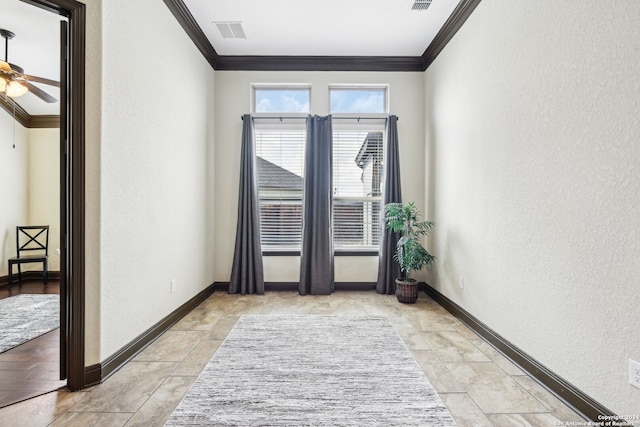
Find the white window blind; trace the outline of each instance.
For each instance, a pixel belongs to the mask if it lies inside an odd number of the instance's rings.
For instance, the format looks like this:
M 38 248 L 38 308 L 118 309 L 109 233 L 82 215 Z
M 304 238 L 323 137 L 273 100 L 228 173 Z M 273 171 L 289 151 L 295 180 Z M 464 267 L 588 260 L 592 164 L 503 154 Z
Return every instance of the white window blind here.
M 334 192 L 333 196 L 334 248 L 338 250 L 377 250 L 380 242 L 381 224 L 381 210 L 382 172 L 384 131 L 379 128 L 365 125 L 354 130 L 333 130 L 333 178 Z
M 292 128 L 287 129 L 284 124 L 275 128 L 261 128 L 256 125 L 256 148 L 261 227 L 261 241 L 263 250 L 300 250 L 301 240 L 302 210 L 302 198 L 304 179 L 304 160 L 305 130 Z

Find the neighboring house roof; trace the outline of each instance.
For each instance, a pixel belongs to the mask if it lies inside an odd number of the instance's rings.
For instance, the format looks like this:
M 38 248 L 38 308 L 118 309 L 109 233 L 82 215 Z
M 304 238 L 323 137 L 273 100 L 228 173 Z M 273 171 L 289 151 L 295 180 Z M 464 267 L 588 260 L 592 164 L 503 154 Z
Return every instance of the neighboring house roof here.
M 355 162 L 362 170 L 372 161 L 376 158 L 380 160 L 383 152 L 383 143 L 382 132 L 369 132 L 366 137 L 356 157 Z
M 288 170 L 257 156 L 258 182 L 261 188 L 296 190 L 302 191 L 304 183 L 304 179 L 298 175 Z

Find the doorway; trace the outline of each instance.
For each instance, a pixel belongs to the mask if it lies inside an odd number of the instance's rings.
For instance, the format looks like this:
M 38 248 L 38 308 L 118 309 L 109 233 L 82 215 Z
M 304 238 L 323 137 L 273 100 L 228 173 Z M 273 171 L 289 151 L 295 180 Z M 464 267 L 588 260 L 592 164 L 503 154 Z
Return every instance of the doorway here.
M 85 304 L 84 300 L 85 286 L 85 94 L 86 5 L 73 0 L 19 0 L 26 3 L 67 18 L 67 22 L 63 21 L 61 29 L 60 154 L 60 310 L 61 314 L 60 337 L 60 369 L 61 377 L 66 377 L 68 388 L 73 391 L 87 387 L 84 358 L 85 350 Z

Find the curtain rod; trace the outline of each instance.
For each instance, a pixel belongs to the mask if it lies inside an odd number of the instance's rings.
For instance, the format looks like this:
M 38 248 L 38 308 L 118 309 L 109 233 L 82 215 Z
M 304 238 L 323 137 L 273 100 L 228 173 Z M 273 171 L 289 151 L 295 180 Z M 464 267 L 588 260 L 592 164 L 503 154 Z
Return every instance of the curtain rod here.
M 287 120 L 292 119 L 305 119 L 308 117 L 306 116 L 250 116 L 254 119 L 278 119 L 281 121 L 285 119 Z M 378 120 L 382 119 L 387 120 L 387 117 L 382 118 L 380 117 L 371 117 L 349 116 L 332 116 L 332 119 L 342 119 L 355 120 L 359 121 L 362 120 Z M 244 116 L 242 114 L 240 119 L 244 120 Z

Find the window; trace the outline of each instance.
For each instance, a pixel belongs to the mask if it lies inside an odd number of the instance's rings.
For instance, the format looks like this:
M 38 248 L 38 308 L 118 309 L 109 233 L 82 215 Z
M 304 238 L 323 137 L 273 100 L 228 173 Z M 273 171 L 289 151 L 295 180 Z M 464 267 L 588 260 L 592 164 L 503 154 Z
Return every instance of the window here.
M 256 124 L 255 128 L 258 186 L 261 226 L 261 243 L 264 251 L 299 251 L 301 243 L 302 205 L 302 198 L 304 179 L 304 152 L 306 132 L 303 125 L 296 128 L 286 124 L 274 126 Z
M 333 133 L 333 221 L 334 247 L 337 252 L 378 251 L 381 234 L 381 213 L 383 172 L 384 120 L 387 110 L 387 87 L 354 87 L 329 87 L 331 113 L 334 114 Z M 252 90 L 255 121 L 256 148 L 262 243 L 264 252 L 299 252 L 301 245 L 302 217 L 302 205 L 304 182 L 304 164 L 306 129 L 305 120 L 298 120 L 309 113 L 310 86 L 268 86 L 254 85 Z M 272 115 L 284 113 L 293 119 L 268 120 Z M 362 116 L 363 120 L 353 120 L 353 115 Z
M 388 111 L 387 86 L 333 86 L 329 88 L 330 110 L 335 116 L 333 142 L 333 174 L 334 192 L 333 196 L 334 248 L 338 251 L 378 250 L 381 234 L 381 197 L 383 177 L 384 117 Z M 348 122 L 340 119 L 353 114 L 364 115 L 365 120 L 358 120 L 349 125 L 339 124 Z
M 310 103 L 310 86 L 267 86 L 253 85 L 253 113 L 309 113 Z
M 387 91 L 387 87 L 329 87 L 330 101 L 330 109 L 331 113 L 373 113 L 382 114 L 388 112 Z
M 302 199 L 304 180 L 304 151 L 306 134 L 304 120 L 286 120 L 278 122 L 271 120 L 260 120 L 261 113 L 284 113 L 290 116 L 305 116 L 309 111 L 311 89 L 309 85 L 291 85 L 283 86 L 265 85 L 252 85 L 252 110 L 256 115 L 255 128 L 258 186 L 261 226 L 261 244 L 265 252 L 299 251 L 301 243 L 302 215 Z
M 383 149 L 384 133 L 381 127 L 369 124 L 354 130 L 341 130 L 334 127 L 333 140 L 333 181 L 334 189 L 333 200 L 334 246 L 335 250 L 377 250 L 380 242 L 381 222 L 381 197 Z

